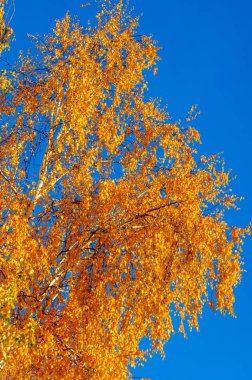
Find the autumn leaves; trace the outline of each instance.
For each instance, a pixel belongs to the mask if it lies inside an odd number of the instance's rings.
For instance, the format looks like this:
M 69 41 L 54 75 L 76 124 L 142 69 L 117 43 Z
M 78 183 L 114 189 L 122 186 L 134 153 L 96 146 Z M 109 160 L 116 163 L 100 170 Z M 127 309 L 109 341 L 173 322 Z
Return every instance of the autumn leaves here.
M 149 354 L 140 348 L 141 338 L 149 337 L 153 350 L 163 352 L 163 346 L 174 331 L 173 320 L 174 315 L 181 320 L 180 331 L 198 326 L 198 318 L 207 302 L 222 312 L 233 312 L 233 288 L 241 279 L 240 252 L 245 230 L 229 227 L 223 218 L 224 208 L 233 204 L 235 199 L 227 190 L 229 179 L 217 157 L 198 157 L 195 145 L 200 139 L 198 131 L 187 124 L 173 123 L 166 112 L 156 100 L 147 100 L 145 70 L 154 67 L 158 59 L 156 46 L 149 37 L 134 38 L 138 20 L 127 15 L 122 1 L 112 8 L 107 1 L 98 16 L 98 27 L 83 29 L 67 16 L 57 23 L 53 34 L 37 41 L 38 57 L 22 57 L 1 107 L 4 122 L 1 127 L 0 200 L 2 216 L 0 238 L 1 251 L 0 272 L 4 278 L 0 281 L 1 307 L 1 369 L 4 379 L 22 377 L 26 379 L 130 379 L 129 367 L 146 358 Z

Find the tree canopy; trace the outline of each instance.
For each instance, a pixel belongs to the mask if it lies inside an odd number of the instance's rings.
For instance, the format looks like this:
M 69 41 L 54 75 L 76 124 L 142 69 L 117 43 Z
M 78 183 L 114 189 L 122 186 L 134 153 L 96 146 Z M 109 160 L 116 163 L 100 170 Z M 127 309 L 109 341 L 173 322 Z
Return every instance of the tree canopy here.
M 34 37 L 37 54 L 20 55 L 18 63 L 9 70 L 2 70 L 0 93 L 1 126 L 0 137 L 0 366 L 2 379 L 131 379 L 130 368 L 146 359 L 151 351 L 163 353 L 164 345 L 175 331 L 176 322 L 180 321 L 179 332 L 198 327 L 198 320 L 205 304 L 220 312 L 233 314 L 234 288 L 241 279 L 241 246 L 248 229 L 229 226 L 225 220 L 225 208 L 236 207 L 237 198 L 229 190 L 230 176 L 219 156 L 206 157 L 197 155 L 197 145 L 200 141 L 199 133 L 192 127 L 195 111 L 193 106 L 185 122 L 174 122 L 158 101 L 147 96 L 147 70 L 156 72 L 158 49 L 151 37 L 137 34 L 138 19 L 128 12 L 123 1 L 112 4 L 108 1 L 101 6 L 96 26 L 83 28 L 68 14 L 56 23 L 53 33 L 42 38 Z M 6 24 L 2 0 L 0 8 L 0 51 L 8 46 L 11 30 Z M 149 351 L 141 348 L 141 340 L 148 336 L 151 346 Z

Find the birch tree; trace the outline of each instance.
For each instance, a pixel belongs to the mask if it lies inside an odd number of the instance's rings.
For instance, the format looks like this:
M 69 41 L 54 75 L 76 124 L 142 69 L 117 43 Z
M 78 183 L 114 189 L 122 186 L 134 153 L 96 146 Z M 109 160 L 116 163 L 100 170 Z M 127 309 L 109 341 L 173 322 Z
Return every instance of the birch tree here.
M 248 229 L 229 226 L 225 219 L 224 209 L 236 206 L 237 198 L 229 190 L 229 174 L 218 156 L 205 157 L 197 155 L 197 145 L 200 141 L 199 133 L 193 128 L 194 106 L 184 122 L 174 122 L 158 101 L 148 98 L 146 72 L 156 70 L 159 49 L 149 36 L 137 34 L 138 19 L 129 14 L 121 0 L 115 6 L 106 1 L 98 13 L 96 26 L 83 28 L 68 15 L 57 21 L 53 33 L 43 38 L 35 38 L 38 55 L 20 56 L 18 64 L 2 76 L 0 100 L 1 111 L 0 162 L 0 364 L 2 379 L 131 379 L 130 368 L 147 358 L 151 351 L 163 353 L 164 345 L 176 331 L 173 323 L 180 321 L 179 331 L 183 333 L 197 327 L 205 303 L 219 312 L 233 314 L 234 288 L 241 279 L 241 246 Z M 1 50 L 7 43 L 3 5 L 0 9 Z M 144 337 L 149 337 L 150 351 L 143 350 L 140 343 Z

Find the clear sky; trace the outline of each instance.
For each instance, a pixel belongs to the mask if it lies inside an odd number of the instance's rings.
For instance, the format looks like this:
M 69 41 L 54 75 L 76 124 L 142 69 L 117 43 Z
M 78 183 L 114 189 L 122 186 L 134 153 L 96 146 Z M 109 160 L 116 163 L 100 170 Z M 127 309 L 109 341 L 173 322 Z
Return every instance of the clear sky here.
M 239 212 L 228 212 L 227 217 L 229 223 L 243 226 L 252 220 L 252 157 L 251 144 L 252 140 L 251 109 L 252 95 L 252 50 L 251 46 L 252 30 L 251 16 L 252 12 L 252 0 L 131 0 L 130 4 L 135 7 L 135 14 L 142 13 L 140 33 L 152 34 L 162 48 L 158 75 L 150 80 L 150 95 L 162 98 L 168 105 L 169 112 L 176 118 L 184 117 L 191 105 L 197 103 L 202 113 L 196 123 L 202 137 L 201 153 L 208 154 L 223 152 L 227 169 L 232 169 L 237 178 L 233 185 L 234 192 L 245 197 Z M 252 316 L 252 239 L 248 239 L 244 248 L 244 268 L 248 271 L 244 274 L 242 283 L 236 290 L 237 301 L 235 305 L 236 319 L 213 314 L 206 310 L 200 325 L 200 333 L 190 333 L 187 340 L 176 334 L 166 346 L 166 360 L 156 356 L 146 364 L 144 368 L 137 369 L 134 373 L 136 377 L 149 377 L 153 380 L 203 380 L 238 380 L 252 380 L 252 332 L 251 328 Z M 55 18 L 60 18 L 68 8 L 73 13 L 78 11 L 83 22 L 92 15 L 91 8 L 79 9 L 79 0 L 16 0 L 16 10 L 12 23 L 16 36 L 16 41 L 13 46 L 12 55 L 20 49 L 26 49 L 30 43 L 26 36 L 27 33 L 34 33 L 46 34 L 53 25 Z

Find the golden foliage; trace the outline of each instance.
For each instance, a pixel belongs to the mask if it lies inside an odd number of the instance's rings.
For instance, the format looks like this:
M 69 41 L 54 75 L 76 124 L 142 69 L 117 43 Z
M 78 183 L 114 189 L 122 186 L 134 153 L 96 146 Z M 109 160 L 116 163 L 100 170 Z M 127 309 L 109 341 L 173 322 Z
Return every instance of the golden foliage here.
M 7 2 L 8 4 L 8 0 L 0 0 L 0 56 L 2 52 L 2 51 L 8 47 L 9 46 L 10 38 L 13 32 L 12 28 L 6 23 L 5 12 L 5 6 Z
M 193 119 L 194 107 L 184 125 L 172 122 L 168 114 L 156 101 L 148 100 L 145 91 L 147 85 L 144 72 L 156 66 L 158 49 L 148 36 L 135 37 L 139 19 L 128 16 L 121 0 L 116 6 L 104 5 L 98 16 L 98 27 L 84 30 L 67 15 L 57 23 L 53 34 L 38 42 L 39 58 L 21 57 L 19 66 L 1 101 L 0 204 L 1 209 L 0 256 L 0 363 L 2 379 L 130 379 L 130 367 L 145 359 L 150 354 L 139 347 L 142 337 L 149 337 L 153 350 L 163 352 L 163 346 L 174 331 L 174 321 L 180 320 L 179 332 L 185 333 L 186 326 L 198 328 L 198 319 L 206 302 L 215 309 L 233 314 L 233 288 L 241 279 L 241 246 L 246 229 L 230 228 L 223 218 L 223 210 L 235 204 L 236 198 L 228 192 L 229 176 L 218 157 L 198 158 L 195 143 L 201 141 L 198 132 L 187 123 Z

